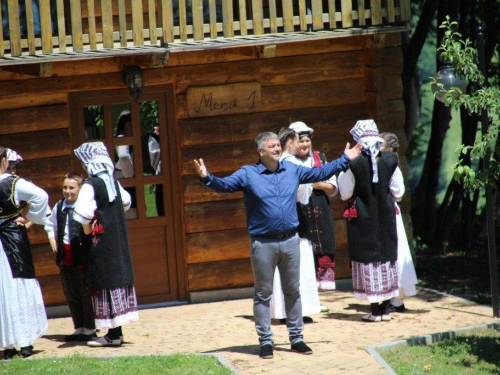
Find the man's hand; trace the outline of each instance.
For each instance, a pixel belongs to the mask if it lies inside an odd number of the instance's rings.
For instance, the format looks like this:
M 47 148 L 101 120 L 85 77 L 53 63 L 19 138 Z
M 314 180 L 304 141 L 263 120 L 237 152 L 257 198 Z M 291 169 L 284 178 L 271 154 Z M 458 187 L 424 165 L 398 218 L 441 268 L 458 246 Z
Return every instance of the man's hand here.
M 207 169 L 204 163 L 203 159 L 196 160 L 195 158 L 194 162 L 196 170 L 200 177 L 203 178 L 207 177 Z
M 54 237 L 50 237 L 52 238 L 49 238 L 49 242 L 53 252 L 57 254 L 58 250 L 57 249 L 57 243 L 55 238 Z
M 358 143 L 352 148 L 350 148 L 350 143 L 348 142 L 344 151 L 344 153 L 348 156 L 350 160 L 353 160 L 357 158 L 361 153 L 362 149 L 362 145 L 359 143 Z

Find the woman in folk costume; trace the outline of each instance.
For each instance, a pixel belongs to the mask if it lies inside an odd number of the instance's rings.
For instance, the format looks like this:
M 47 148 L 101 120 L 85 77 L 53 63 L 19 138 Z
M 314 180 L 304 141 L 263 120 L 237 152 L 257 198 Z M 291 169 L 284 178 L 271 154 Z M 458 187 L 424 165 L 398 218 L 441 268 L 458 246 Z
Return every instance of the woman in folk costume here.
M 12 150 L 0 147 L 0 317 L 0 347 L 4 352 L 4 359 L 9 359 L 19 354 L 14 345 L 21 347 L 21 356 L 26 357 L 33 354 L 33 343 L 47 331 L 48 325 L 41 289 L 36 279 L 28 235 L 24 225 L 25 219 L 19 216 L 24 207 L 29 206 L 25 218 L 37 224 L 45 224 L 47 217 L 50 213 L 47 193 L 30 182 L 8 172 L 9 161 L 17 162 L 23 159 Z
M 108 332 L 105 336 L 86 342 L 90 347 L 119 346 L 123 343 L 122 325 L 138 320 L 138 313 L 133 271 L 124 210 L 129 209 L 131 202 L 131 197 L 113 177 L 114 166 L 105 146 L 102 142 L 92 142 L 83 144 L 73 151 L 82 162 L 89 176 L 82 187 L 74 208 L 74 219 L 82 224 L 85 233 L 92 235 L 92 244 L 85 267 L 85 284 L 89 288 L 92 298 L 96 329 L 108 328 Z
M 416 285 L 418 282 L 405 230 L 400 208 L 397 202 L 394 202 L 396 213 L 397 232 L 398 240 L 398 274 L 399 296 L 395 297 L 391 300 L 390 308 L 391 312 L 405 312 L 404 298 L 416 295 Z M 384 140 L 384 144 L 380 151 L 398 152 L 399 142 L 397 136 L 392 133 L 382 133 L 380 137 Z
M 321 309 L 316 282 L 313 252 L 311 242 L 301 234 L 299 229 L 300 243 L 300 292 L 302 304 L 302 312 L 304 323 L 311 323 L 313 320 L 308 316 L 320 313 Z M 285 300 L 282 290 L 279 270 L 276 268 L 273 284 L 273 292 L 270 303 L 272 319 L 280 319 L 282 324 L 286 323 Z M 297 145 L 298 135 L 294 130 L 288 129 L 281 129 L 278 135 L 282 148 L 282 154 L 280 158 L 280 162 L 287 161 L 299 165 L 301 164 L 294 156 L 297 150 Z M 312 188 L 311 184 L 303 184 L 299 186 L 297 193 L 297 201 L 303 204 L 307 203 L 312 192 Z M 302 219 L 299 214 L 299 227 L 303 226 Z
M 363 146 L 363 151 L 360 157 L 350 163 L 350 169 L 340 174 L 338 180 L 340 193 L 343 200 L 350 200 L 353 209 L 347 217 L 348 240 L 352 271 L 353 289 L 355 297 L 361 300 L 368 300 L 371 305 L 371 312 L 363 316 L 363 320 L 377 322 L 391 320 L 389 303 L 392 297 L 398 297 L 397 256 L 397 236 L 394 200 L 400 199 L 404 192 L 404 183 L 401 172 L 398 166 L 398 155 L 393 152 L 380 152 L 380 148 L 384 143 L 373 120 L 362 120 L 357 122 L 351 131 L 353 138 Z
M 335 250 L 334 222 L 328 197 L 334 197 L 338 193 L 336 176 L 334 176 L 327 181 L 311 184 L 312 192 L 306 204 L 300 204 L 299 217 L 302 216 L 305 224 L 303 228 L 306 237 L 311 241 L 315 259 L 317 283 L 319 290 L 335 290 L 335 271 L 334 273 L 335 262 L 334 258 Z M 294 122 L 289 127 L 297 132 L 299 136 L 299 145 L 296 156 L 301 165 L 308 167 L 319 167 L 327 162 L 324 153 L 313 151 L 311 139 L 312 140 L 314 130 L 302 122 Z

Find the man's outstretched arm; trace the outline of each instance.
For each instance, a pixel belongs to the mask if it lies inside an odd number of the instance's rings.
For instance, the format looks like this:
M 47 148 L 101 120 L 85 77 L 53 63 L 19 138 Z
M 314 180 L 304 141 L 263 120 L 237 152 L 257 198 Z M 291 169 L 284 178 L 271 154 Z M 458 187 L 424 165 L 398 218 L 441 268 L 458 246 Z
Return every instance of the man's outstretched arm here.
M 194 162 L 196 170 L 200 177 L 200 181 L 207 187 L 217 192 L 222 193 L 231 193 L 236 192 L 242 190 L 246 183 L 246 172 L 242 169 L 240 169 L 228 177 L 222 178 L 217 177 L 209 173 L 204 163 L 203 159 L 195 159 Z

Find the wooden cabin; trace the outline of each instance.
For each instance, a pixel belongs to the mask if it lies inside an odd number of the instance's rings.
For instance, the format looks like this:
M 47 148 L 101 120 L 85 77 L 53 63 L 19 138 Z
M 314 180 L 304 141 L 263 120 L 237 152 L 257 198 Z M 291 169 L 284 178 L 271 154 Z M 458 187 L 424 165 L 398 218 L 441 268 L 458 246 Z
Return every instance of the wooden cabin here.
M 187 301 L 201 291 L 219 291 L 222 300 L 227 290 L 253 286 L 244 206 L 241 193 L 221 195 L 206 189 L 198 180 L 192 160 L 202 157 L 211 172 L 220 176 L 228 175 L 242 165 L 257 162 L 254 139 L 262 131 L 276 131 L 293 121 L 302 120 L 315 129 L 314 148 L 325 152 L 329 160 L 339 157 L 350 138 L 349 130 L 358 119 L 374 118 L 381 131 L 395 131 L 404 146 L 404 110 L 401 78 L 402 66 L 401 33 L 408 30 L 410 0 L 187 0 L 42 0 L 32 1 L 6 0 L 1 2 L 0 55 L 0 144 L 18 151 L 24 159 L 18 173 L 49 192 L 51 205 L 62 197 L 61 186 L 64 173 L 82 170 L 72 151 L 84 141 L 103 140 L 112 156 L 126 145 L 133 158 L 133 174 L 119 180 L 132 194 L 136 205 L 128 216 L 128 226 L 140 304 Z M 30 234 L 37 272 L 47 306 L 65 304 L 59 274 L 43 228 L 35 225 Z M 338 197 L 331 200 L 335 219 L 337 278 L 350 278 L 343 204 Z M 132 97 L 123 79 L 133 66 L 142 68 L 145 85 L 137 99 Z M 154 168 L 148 150 L 149 134 L 158 127 L 162 172 Z M 119 135 L 117 121 L 124 110 L 130 111 L 131 129 Z M 403 205 L 405 221 L 409 223 L 409 206 L 406 200 Z M 405 155 L 401 153 L 401 166 L 406 170 Z M 141 76 L 132 81 L 140 84 Z

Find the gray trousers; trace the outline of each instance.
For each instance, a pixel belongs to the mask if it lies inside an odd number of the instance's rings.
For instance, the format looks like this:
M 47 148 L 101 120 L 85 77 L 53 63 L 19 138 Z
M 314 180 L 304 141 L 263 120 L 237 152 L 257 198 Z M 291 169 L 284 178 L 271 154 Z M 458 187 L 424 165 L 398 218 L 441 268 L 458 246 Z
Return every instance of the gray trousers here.
M 254 316 L 256 329 L 261 345 L 273 343 L 272 339 L 270 302 L 273 291 L 273 280 L 276 267 L 279 269 L 285 302 L 285 307 L 287 318 L 287 328 L 289 332 L 289 339 L 292 344 L 303 341 L 302 331 L 303 327 L 302 307 L 299 287 L 300 265 L 300 254 L 299 239 L 298 234 L 282 241 L 251 237 L 251 259 L 254 277 L 255 288 L 254 303 Z
M 60 272 L 63 289 L 64 294 L 68 304 L 75 329 L 80 328 L 95 329 L 95 323 L 91 298 L 84 283 L 84 276 L 83 271 L 75 267 L 69 267 L 61 264 Z

